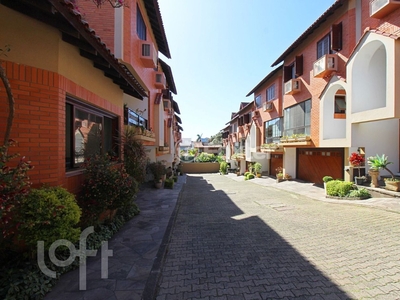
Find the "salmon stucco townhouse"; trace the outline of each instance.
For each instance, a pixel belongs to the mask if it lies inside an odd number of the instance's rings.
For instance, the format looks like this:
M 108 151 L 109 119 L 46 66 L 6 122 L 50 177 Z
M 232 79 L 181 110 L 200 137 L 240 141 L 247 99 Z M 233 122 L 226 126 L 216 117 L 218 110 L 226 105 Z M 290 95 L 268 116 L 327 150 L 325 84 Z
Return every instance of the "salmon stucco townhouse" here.
M 154 132 L 154 136 L 142 138 L 143 142 L 146 146 L 149 158 L 153 161 L 158 160 L 166 161 L 169 166 L 180 157 L 175 155 L 175 133 L 179 128 L 172 126 L 175 122 L 175 115 L 180 112 L 177 102 L 173 100 L 172 94 L 178 94 L 170 66 L 158 56 L 160 52 L 167 58 L 171 58 L 170 52 L 159 8 L 157 1 L 131 0 L 124 0 L 124 7 L 114 8 L 109 5 L 103 5 L 97 9 L 91 1 L 75 0 L 76 6 L 91 26 L 102 38 L 121 64 L 132 72 L 147 92 L 147 96 L 142 99 L 125 94 L 123 100 L 126 108 L 129 112 L 129 120 L 139 119 L 139 123 L 130 121 L 130 125 L 142 126 Z
M 399 61 L 400 11 L 400 1 L 337 0 L 301 35 L 292 43 L 272 65 L 275 69 L 262 80 L 247 96 L 254 95 L 254 108 L 252 114 L 252 124 L 259 127 L 261 138 L 253 140 L 249 134 L 249 144 L 256 144 L 256 152 L 245 159 L 249 162 L 254 162 L 253 157 L 258 157 L 266 174 L 273 175 L 277 166 L 282 166 L 285 173 L 295 178 L 320 184 L 324 175 L 353 180 L 355 170 L 349 165 L 348 158 L 352 152 L 358 152 L 366 157 L 385 153 L 393 163 L 392 169 L 396 174 L 399 170 L 399 135 L 400 89 L 396 84 L 400 77 Z M 230 142 L 228 132 L 231 128 L 227 127 L 224 140 L 228 151 Z M 363 174 L 367 173 L 368 165 L 360 169 Z M 264 152 L 264 157 L 259 155 Z
M 179 110 L 177 103 L 171 102 L 170 112 L 166 113 L 161 101 L 157 105 L 157 99 L 163 99 L 165 95 L 171 99 L 170 92 L 176 93 L 171 70 L 168 65 L 158 58 L 158 51 L 169 53 L 157 1 L 131 1 L 129 6 L 116 9 L 103 5 L 100 10 L 92 6 L 91 10 L 103 14 L 102 20 L 91 20 L 97 27 L 93 30 L 89 15 L 82 4 L 93 4 L 89 1 L 47 0 L 0 0 L 0 37 L 3 45 L 10 45 L 11 51 L 2 59 L 15 99 L 15 116 L 11 135 L 18 143 L 14 150 L 27 157 L 35 168 L 29 173 L 33 184 L 62 185 L 72 192 L 78 192 L 83 175 L 79 167 L 86 155 L 93 153 L 109 153 L 119 159 L 123 157 L 120 141 L 125 124 L 136 124 L 154 133 L 147 141 L 149 157 L 154 160 L 160 157 L 171 162 L 174 158 L 174 150 L 165 151 L 158 147 L 169 142 L 174 146 L 176 140 L 174 130 L 179 130 L 175 123 L 175 112 Z M 0 101 L 0 120 L 6 120 L 8 113 L 7 101 Z M 131 23 L 128 29 L 120 20 L 141 15 L 142 19 Z M 0 138 L 4 136 L 5 122 L 1 122 Z M 135 38 L 139 33 L 149 37 L 144 40 Z M 0 98 L 7 99 L 3 87 L 0 91 Z M 122 13 L 126 18 L 119 18 Z

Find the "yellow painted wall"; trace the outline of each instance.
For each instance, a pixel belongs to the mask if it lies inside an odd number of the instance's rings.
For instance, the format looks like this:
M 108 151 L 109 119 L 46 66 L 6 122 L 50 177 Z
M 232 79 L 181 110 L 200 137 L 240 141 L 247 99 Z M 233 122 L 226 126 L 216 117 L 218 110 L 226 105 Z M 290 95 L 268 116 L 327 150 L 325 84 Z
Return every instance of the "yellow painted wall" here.
M 117 105 L 123 105 L 123 91 L 107 77 L 105 77 L 103 72 L 93 66 L 93 62 L 81 56 L 78 48 L 62 41 L 60 31 L 36 20 L 14 11 L 0 4 L 0 47 L 7 45 L 11 45 L 11 50 L 4 59 L 18 63 L 58 73 L 90 91 Z

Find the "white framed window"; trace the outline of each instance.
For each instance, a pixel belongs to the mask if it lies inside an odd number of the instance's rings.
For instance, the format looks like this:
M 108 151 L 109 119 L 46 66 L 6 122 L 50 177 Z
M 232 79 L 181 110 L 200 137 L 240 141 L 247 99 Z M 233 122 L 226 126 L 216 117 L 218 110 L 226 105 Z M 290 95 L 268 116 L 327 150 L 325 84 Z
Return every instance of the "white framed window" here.
M 330 54 L 330 35 L 328 34 L 317 43 L 317 59 L 318 59 L 327 54 Z
M 267 101 L 271 101 L 271 100 L 275 99 L 275 84 L 271 85 L 267 90 L 266 93 L 266 97 Z
M 257 95 L 259 96 L 256 96 L 255 101 L 256 106 L 257 108 L 261 107 L 261 95 Z

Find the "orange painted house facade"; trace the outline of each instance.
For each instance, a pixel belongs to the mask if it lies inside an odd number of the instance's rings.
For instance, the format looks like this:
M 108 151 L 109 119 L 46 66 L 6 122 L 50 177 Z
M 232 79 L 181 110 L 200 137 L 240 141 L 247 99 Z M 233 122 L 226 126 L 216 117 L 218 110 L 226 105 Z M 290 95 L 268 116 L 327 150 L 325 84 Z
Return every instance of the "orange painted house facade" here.
M 143 66 L 144 59 L 139 58 L 139 50 L 130 53 L 128 49 L 139 49 L 138 40 L 130 40 L 127 33 L 120 42 L 127 46 L 118 50 L 114 41 L 118 41 L 109 22 L 115 19 L 104 17 L 109 13 L 117 16 L 117 10 L 105 5 L 99 10 L 93 5 L 94 11 L 100 11 L 105 14 L 100 24 L 105 27 L 94 29 L 88 20 L 90 15 L 77 8 L 72 2 L 61 0 L 41 0 L 37 1 L 2 1 L 0 5 L 0 30 L 3 41 L 10 46 L 11 51 L 1 58 L 11 86 L 15 100 L 15 115 L 10 137 L 18 142 L 13 150 L 30 160 L 34 168 L 30 173 L 31 180 L 35 186 L 46 184 L 53 186 L 62 185 L 72 192 L 79 192 L 82 175 L 82 170 L 78 168 L 88 153 L 108 153 L 119 159 L 123 158 L 121 147 L 121 135 L 127 123 L 126 107 L 130 109 L 132 122 L 154 132 L 144 141 L 147 145 L 150 159 L 157 160 L 157 150 L 160 143 L 164 144 L 166 131 L 173 145 L 175 135 L 173 131 L 179 129 L 175 126 L 171 126 L 169 131 L 157 125 L 165 123 L 164 108 L 156 104 L 156 95 L 161 99 L 165 95 L 176 92 L 171 70 L 164 62 L 164 69 L 157 56 L 153 61 L 157 64 L 157 70 Z M 146 33 L 156 45 L 153 53 L 159 49 L 169 54 L 165 34 L 155 42 L 153 28 L 164 31 L 161 21 L 155 21 L 159 15 L 158 5 L 147 7 L 141 2 L 132 2 L 131 8 L 140 8 Z M 0 85 L 0 129 L 0 139 L 4 137 L 8 108 L 5 90 Z M 167 153 L 166 158 L 172 163 L 174 156 L 173 151 Z M 161 73 L 161 84 L 156 81 L 156 72 Z M 136 31 L 136 25 L 130 29 Z M 129 10 L 125 7 L 118 10 Z

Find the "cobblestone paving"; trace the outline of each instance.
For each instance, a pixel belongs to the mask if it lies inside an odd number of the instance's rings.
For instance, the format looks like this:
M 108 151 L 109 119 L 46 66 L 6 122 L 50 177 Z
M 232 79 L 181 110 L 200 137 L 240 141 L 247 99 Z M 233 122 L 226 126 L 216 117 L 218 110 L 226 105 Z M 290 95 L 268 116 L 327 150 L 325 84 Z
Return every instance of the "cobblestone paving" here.
M 207 174 L 203 176 L 189 176 L 181 196 L 177 218 L 171 237 L 158 288 L 157 299 L 325 299 L 400 299 L 400 214 L 367 207 L 327 203 L 273 188 L 260 186 L 246 181 L 238 182 L 217 174 Z

